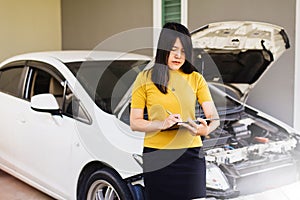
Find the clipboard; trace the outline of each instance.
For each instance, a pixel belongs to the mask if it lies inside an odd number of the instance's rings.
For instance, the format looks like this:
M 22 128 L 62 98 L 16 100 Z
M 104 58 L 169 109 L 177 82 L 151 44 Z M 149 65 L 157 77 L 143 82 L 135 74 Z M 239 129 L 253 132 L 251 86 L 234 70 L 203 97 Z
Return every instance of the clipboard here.
M 166 129 L 160 131 L 162 131 L 175 130 L 181 128 L 185 128 L 185 127 L 181 125 L 183 124 L 188 124 L 191 122 L 185 121 L 181 122 L 178 122 L 176 123 L 172 126 Z M 218 118 L 208 118 L 203 120 L 207 121 L 208 125 L 211 121 L 217 120 L 221 120 Z M 193 120 L 193 122 L 194 122 L 198 125 L 200 125 L 200 121 L 197 120 Z

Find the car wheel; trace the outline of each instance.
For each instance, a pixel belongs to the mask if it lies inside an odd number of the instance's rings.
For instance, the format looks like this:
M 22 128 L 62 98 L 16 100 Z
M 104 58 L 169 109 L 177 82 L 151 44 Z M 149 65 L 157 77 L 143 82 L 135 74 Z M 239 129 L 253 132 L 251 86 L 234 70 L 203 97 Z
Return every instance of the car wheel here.
M 128 187 L 125 182 L 117 173 L 112 170 L 108 168 L 104 168 L 93 173 L 86 179 L 87 181 L 85 182 L 83 187 L 81 187 L 80 195 L 79 195 L 78 199 L 91 200 L 126 200 L 132 200 L 132 197 Z

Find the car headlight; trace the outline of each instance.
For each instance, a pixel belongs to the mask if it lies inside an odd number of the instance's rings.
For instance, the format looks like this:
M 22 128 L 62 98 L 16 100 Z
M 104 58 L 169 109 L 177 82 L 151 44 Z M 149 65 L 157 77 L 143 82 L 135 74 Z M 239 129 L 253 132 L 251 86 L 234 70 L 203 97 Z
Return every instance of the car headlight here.
M 230 185 L 226 177 L 219 167 L 217 165 L 208 162 L 206 166 L 207 166 L 206 171 L 206 187 L 209 188 L 217 190 L 222 190 L 224 191 L 230 189 Z

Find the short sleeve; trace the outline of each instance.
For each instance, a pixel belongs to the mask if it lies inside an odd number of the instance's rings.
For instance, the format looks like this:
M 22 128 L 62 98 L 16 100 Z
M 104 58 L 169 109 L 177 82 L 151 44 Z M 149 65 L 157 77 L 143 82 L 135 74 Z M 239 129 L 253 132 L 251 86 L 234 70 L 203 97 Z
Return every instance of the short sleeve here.
M 146 104 L 146 86 L 145 88 L 146 81 L 145 74 L 144 72 L 140 72 L 137 77 L 133 85 L 132 93 L 131 108 L 139 108 L 144 109 L 144 108 Z
M 208 87 L 208 85 L 204 78 L 201 74 L 197 73 L 197 98 L 199 103 L 202 104 L 203 102 L 212 101 L 213 101 L 211 96 L 210 91 Z

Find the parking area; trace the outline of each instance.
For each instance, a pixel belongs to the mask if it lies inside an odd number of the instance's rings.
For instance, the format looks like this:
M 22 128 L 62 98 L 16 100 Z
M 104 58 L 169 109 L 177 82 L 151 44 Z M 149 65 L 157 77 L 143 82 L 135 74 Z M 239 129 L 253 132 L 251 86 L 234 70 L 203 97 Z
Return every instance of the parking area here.
M 19 199 L 26 200 L 54 200 L 54 199 L 43 193 L 31 187 L 25 183 L 21 181 L 0 170 L 0 200 L 21 200 Z M 300 185 L 300 181 L 286 186 L 279 189 L 274 189 L 258 194 L 259 197 L 261 197 L 260 199 L 296 200 L 300 200 L 300 190 L 299 192 Z M 245 197 L 234 198 L 233 200 L 257 200 L 257 195 L 250 195 Z
M 20 181 L 6 173 L 1 170 L 0 171 L 0 199 L 11 200 L 18 200 L 22 199 L 31 200 L 52 200 L 54 199 L 45 194 L 31 187 L 25 183 L 21 181 Z

